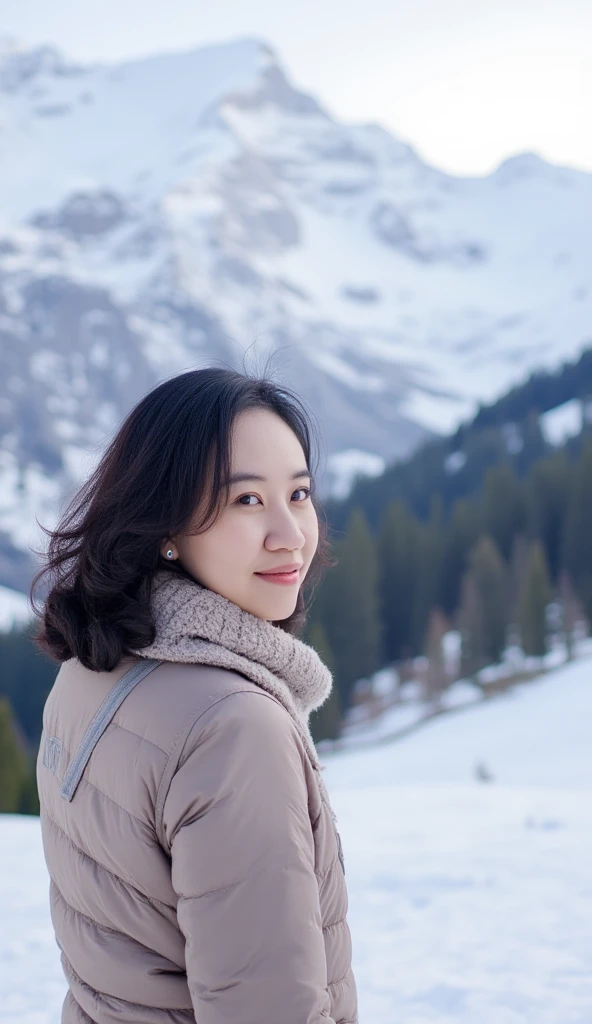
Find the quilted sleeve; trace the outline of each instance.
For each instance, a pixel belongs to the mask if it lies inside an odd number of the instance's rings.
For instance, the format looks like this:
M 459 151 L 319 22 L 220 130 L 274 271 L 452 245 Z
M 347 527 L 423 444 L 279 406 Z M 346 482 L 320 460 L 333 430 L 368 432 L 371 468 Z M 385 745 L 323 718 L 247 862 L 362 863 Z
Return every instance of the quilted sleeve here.
M 269 695 L 250 692 L 231 693 L 208 710 L 193 726 L 164 802 L 163 823 L 171 855 L 173 888 L 178 895 L 178 920 L 186 942 L 186 969 L 196 1020 L 205 1024 L 331 1024 L 327 971 L 304 762 L 306 754 L 291 716 Z

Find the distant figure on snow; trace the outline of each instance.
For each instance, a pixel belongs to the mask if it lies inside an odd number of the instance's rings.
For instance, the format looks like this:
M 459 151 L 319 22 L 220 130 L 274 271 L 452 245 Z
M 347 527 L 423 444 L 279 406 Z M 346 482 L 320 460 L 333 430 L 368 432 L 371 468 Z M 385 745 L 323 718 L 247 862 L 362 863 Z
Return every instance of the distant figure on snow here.
M 475 766 L 475 776 L 478 781 L 486 783 L 494 781 L 494 777 L 484 761 L 478 761 Z

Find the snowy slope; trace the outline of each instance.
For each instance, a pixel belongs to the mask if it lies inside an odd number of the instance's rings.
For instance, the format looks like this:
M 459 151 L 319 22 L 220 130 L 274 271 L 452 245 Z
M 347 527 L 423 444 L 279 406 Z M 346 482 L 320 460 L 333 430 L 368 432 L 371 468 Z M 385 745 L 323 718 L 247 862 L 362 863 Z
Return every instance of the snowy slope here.
M 592 657 L 588 656 L 541 679 L 474 708 L 444 717 L 404 740 L 364 754 L 323 755 L 327 779 L 342 834 L 350 900 L 349 916 L 360 1001 L 360 1024 L 588 1024 L 592 1015 L 592 888 L 589 881 L 592 858 L 592 759 L 588 734 L 592 705 Z M 47 907 L 47 882 L 37 818 L 0 817 L 0 964 L 0 1024 L 58 1024 L 65 988 Z M 473 765 L 476 757 L 487 760 L 497 779 L 487 786 L 473 781 Z
M 368 785 L 380 777 L 384 784 L 462 784 L 474 781 L 476 764 L 485 764 L 496 782 L 503 785 L 559 787 L 592 789 L 592 747 L 590 743 L 590 724 L 592 720 L 592 655 L 550 672 L 539 681 L 518 684 L 501 697 L 486 699 L 447 716 L 434 718 L 422 725 L 418 732 L 400 739 L 393 745 L 378 746 L 372 750 L 324 753 L 323 762 L 328 764 L 327 781 L 334 789 Z
M 585 416 L 582 402 L 577 399 L 572 399 L 540 416 L 540 422 L 541 428 L 546 441 L 551 444 L 559 446 L 563 444 L 569 439 L 578 435 L 585 424 Z
M 8 630 L 14 625 L 20 625 L 25 623 L 34 616 L 29 606 L 28 599 L 25 595 L 9 588 L 0 586 L 0 630 Z
M 243 39 L 182 54 L 163 55 L 119 65 L 79 67 L 53 49 L 25 50 L 6 43 L 0 50 L 0 396 L 0 528 L 21 553 L 37 534 L 34 513 L 46 524 L 104 440 L 136 399 L 164 375 L 210 363 L 245 365 L 261 370 L 269 367 L 303 395 L 322 422 L 330 458 L 328 485 L 342 491 L 358 466 L 375 471 L 383 461 L 412 450 L 430 430 L 446 430 L 473 409 L 477 399 L 491 400 L 530 369 L 575 354 L 591 337 L 590 241 L 586 225 L 592 219 L 592 175 L 545 163 L 532 153 L 507 160 L 488 178 L 455 178 L 425 164 L 412 149 L 376 125 L 339 124 L 316 100 L 292 85 L 275 53 L 259 39 Z

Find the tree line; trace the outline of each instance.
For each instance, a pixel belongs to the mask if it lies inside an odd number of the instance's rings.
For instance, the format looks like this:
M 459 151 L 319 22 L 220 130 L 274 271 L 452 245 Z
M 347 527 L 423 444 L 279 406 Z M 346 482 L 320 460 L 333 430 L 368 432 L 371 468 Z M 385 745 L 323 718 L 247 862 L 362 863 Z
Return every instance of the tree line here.
M 446 629 L 459 629 L 462 640 L 461 675 L 473 676 L 484 666 L 499 662 L 508 643 L 518 644 L 527 655 L 544 656 L 549 646 L 549 606 L 553 600 L 561 619 L 561 628 L 569 646 L 576 621 L 592 622 L 592 535 L 587 522 L 592 494 L 592 439 L 583 433 L 578 448 L 561 449 L 535 462 L 522 478 L 508 461 L 486 469 L 481 491 L 469 498 L 457 499 L 447 512 L 440 494 L 433 495 L 428 517 L 424 520 L 399 499 L 386 504 L 374 530 L 361 506 L 351 506 L 344 532 L 332 544 L 339 564 L 326 576 L 315 599 L 305 638 L 321 651 L 335 674 L 335 697 L 312 716 L 314 738 L 338 737 L 343 713 L 350 707 L 354 684 L 383 667 L 423 654 L 432 658 Z
M 400 500 L 422 521 L 429 517 L 435 495 L 441 501 L 444 514 L 449 512 L 457 500 L 473 496 L 482 491 L 486 471 L 496 465 L 510 464 L 519 477 L 524 477 L 538 461 L 552 454 L 555 449 L 544 437 L 540 416 L 572 399 L 580 403 L 583 433 L 590 433 L 592 401 L 592 349 L 587 349 L 575 362 L 567 362 L 556 371 L 538 371 L 489 406 L 481 406 L 471 421 L 461 424 L 451 436 L 433 438 L 422 446 L 410 457 L 388 466 L 383 474 L 372 479 L 362 478 L 353 486 L 348 497 L 342 500 L 330 499 L 325 505 L 329 521 L 337 533 L 345 531 L 351 508 L 360 507 L 374 532 L 387 504 Z M 577 436 L 564 444 L 568 456 L 576 457 L 582 440 Z

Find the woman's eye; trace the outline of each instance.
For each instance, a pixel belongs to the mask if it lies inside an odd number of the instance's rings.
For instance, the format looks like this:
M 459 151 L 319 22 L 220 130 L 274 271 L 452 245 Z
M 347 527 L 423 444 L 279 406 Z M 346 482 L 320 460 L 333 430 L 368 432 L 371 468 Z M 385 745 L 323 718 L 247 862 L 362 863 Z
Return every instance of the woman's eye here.
M 245 494 L 236 499 L 237 503 L 243 504 L 247 507 L 250 507 L 251 503 L 250 502 L 246 502 L 242 499 L 248 499 L 252 497 L 257 499 L 257 495 L 253 494 Z M 300 499 L 300 501 L 304 501 L 310 496 L 311 492 L 311 488 L 305 487 L 301 487 L 292 493 L 304 492 L 304 498 Z

